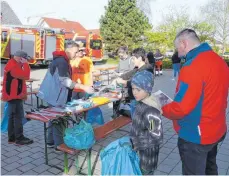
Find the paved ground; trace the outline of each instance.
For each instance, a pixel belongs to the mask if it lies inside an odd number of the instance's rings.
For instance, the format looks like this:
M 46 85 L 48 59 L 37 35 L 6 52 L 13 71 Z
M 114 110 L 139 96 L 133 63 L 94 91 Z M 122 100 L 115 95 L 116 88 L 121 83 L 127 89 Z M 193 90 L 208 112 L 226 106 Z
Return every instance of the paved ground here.
M 1 174 L 4 175 L 63 175 L 63 172 L 51 167 L 45 165 L 44 154 L 44 141 L 43 124 L 39 122 L 35 121 L 29 121 L 24 127 L 24 131 L 25 135 L 35 140 L 33 144 L 28 146 L 18 147 L 14 145 L 9 145 L 7 142 L 7 134 L 1 134 Z M 159 165 L 157 171 L 154 173 L 157 175 L 181 175 L 181 163 L 177 147 L 177 136 L 173 130 L 171 121 L 163 118 L 164 138 L 164 142 L 160 150 L 159 161 Z M 229 175 L 229 137 L 228 134 L 224 141 L 219 147 L 219 152 L 217 157 L 217 161 L 219 169 L 219 174 L 224 175 Z M 160 89 L 172 97 L 174 93 L 175 87 L 175 81 L 171 81 L 171 71 L 165 71 L 163 76 L 156 78 L 154 90 Z M 116 131 L 105 139 L 98 142 L 96 144 L 93 148 L 92 157 L 92 161 L 94 161 L 96 157 L 97 151 L 102 147 L 104 147 L 114 140 L 123 136 L 128 135 L 126 132 L 120 131 Z M 50 163 L 59 166 L 63 166 L 63 154 L 55 153 L 52 149 L 48 149 Z M 112 114 L 112 106 L 110 104 L 102 107 L 103 113 L 106 120 L 107 121 L 111 119 L 110 117 Z M 95 166 L 94 175 L 100 175 L 101 165 L 100 159 Z M 74 165 L 70 169 L 69 175 L 74 175 L 76 172 Z M 84 153 L 80 153 L 80 164 L 81 164 L 85 155 Z M 227 123 L 229 127 L 229 109 L 227 109 Z M 83 167 L 86 172 L 86 162 Z M 129 130 L 128 126 L 123 129 Z M 73 158 L 71 158 L 71 163 L 73 162 Z

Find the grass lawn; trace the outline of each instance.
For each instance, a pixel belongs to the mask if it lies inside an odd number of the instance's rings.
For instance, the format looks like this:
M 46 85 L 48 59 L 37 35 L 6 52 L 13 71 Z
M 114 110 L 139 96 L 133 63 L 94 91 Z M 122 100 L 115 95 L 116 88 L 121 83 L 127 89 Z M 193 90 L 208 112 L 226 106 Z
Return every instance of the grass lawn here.
M 102 62 L 103 64 L 114 65 L 118 65 L 119 61 L 118 59 L 108 58 L 106 60 L 105 58 Z

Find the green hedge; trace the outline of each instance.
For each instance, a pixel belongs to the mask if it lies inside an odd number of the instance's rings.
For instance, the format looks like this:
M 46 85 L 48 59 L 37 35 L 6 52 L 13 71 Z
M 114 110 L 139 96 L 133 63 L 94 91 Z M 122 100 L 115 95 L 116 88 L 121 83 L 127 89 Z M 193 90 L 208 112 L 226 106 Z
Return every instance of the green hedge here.
M 172 63 L 171 59 L 167 59 L 167 58 L 163 60 L 163 68 L 166 69 L 172 69 Z M 226 62 L 229 67 L 229 59 L 224 59 Z M 182 61 L 182 63 L 183 63 L 183 62 Z

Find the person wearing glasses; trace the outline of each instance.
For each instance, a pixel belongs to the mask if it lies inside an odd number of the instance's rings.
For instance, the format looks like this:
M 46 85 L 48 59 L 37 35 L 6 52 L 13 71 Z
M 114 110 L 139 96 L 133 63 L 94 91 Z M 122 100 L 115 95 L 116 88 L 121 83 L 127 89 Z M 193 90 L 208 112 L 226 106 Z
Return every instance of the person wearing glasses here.
M 85 85 L 89 86 L 93 86 L 93 74 L 94 66 L 91 58 L 84 55 L 85 48 L 81 47 L 83 48 L 79 48 L 79 52 L 74 59 L 71 60 L 70 63 L 72 70 L 72 80 L 75 82 Z M 72 99 L 80 99 L 85 97 L 86 95 L 85 91 L 82 89 L 81 89 L 77 88 L 79 89 L 74 89 L 72 96 Z
M 178 147 L 182 163 L 182 171 L 183 175 L 218 175 L 216 160 L 218 145 L 224 138 L 227 131 L 226 118 L 227 99 L 228 95 L 229 81 L 229 70 L 225 61 L 216 53 L 212 49 L 207 43 L 201 43 L 199 38 L 194 30 L 190 29 L 185 29 L 178 33 L 174 41 L 175 47 L 178 52 L 178 57 L 185 58 L 185 62 L 179 74 L 175 97 L 172 102 L 162 107 L 163 115 L 167 118 L 173 120 L 174 127 L 178 135 Z
M 118 76 L 120 76 L 125 73 L 132 70 L 133 68 L 134 70 L 134 65 L 131 58 L 128 54 L 128 47 L 124 46 L 121 46 L 118 50 L 118 55 L 120 59 L 118 66 L 114 73 Z
M 49 104 L 49 106 L 53 107 L 59 106 L 63 107 L 66 103 L 71 101 L 72 97 L 72 93 L 73 89 L 81 89 L 90 94 L 92 94 L 94 91 L 93 87 L 74 82 L 72 79 L 72 71 L 71 66 L 69 61 L 75 58 L 79 51 L 79 45 L 73 41 L 69 41 L 65 43 L 65 51 L 53 51 L 53 60 L 49 67 L 46 75 L 41 85 L 37 96 Z M 49 148 L 55 147 L 55 149 L 58 153 L 57 146 L 63 143 L 63 136 L 62 132 L 61 125 L 55 125 L 50 122 L 49 124 L 48 137 L 48 141 L 47 143 Z

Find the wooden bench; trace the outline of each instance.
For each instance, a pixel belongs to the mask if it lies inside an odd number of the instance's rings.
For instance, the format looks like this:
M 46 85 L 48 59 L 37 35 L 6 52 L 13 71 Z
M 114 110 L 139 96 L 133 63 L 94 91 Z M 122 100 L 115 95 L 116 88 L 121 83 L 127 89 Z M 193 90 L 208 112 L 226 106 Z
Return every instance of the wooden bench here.
M 130 117 L 120 116 L 113 120 L 108 122 L 102 126 L 97 127 L 94 129 L 94 133 L 96 141 L 97 141 L 106 137 L 112 133 L 113 132 L 127 125 L 131 122 L 131 118 Z M 79 155 L 80 150 L 71 149 L 64 144 L 61 144 L 56 148 L 64 152 L 64 171 L 67 175 L 69 169 L 68 168 L 68 159 L 67 154 L 74 155 L 76 155 L 75 161 L 75 165 L 77 170 L 77 175 L 79 174 L 80 170 L 78 158 L 78 153 Z M 91 149 L 87 150 L 86 149 L 87 156 L 86 154 L 87 159 L 88 169 L 88 175 L 90 175 L 92 174 L 91 163 Z
M 35 90 L 31 92 L 27 92 L 27 96 L 32 95 L 36 95 L 38 92 L 38 90 Z
M 32 83 L 35 81 L 39 81 L 39 79 L 30 78 L 29 80 L 26 80 L 26 83 L 30 83 L 26 85 L 27 87 L 27 88 L 31 89 L 27 92 L 27 96 L 31 96 L 31 103 L 29 104 L 25 102 L 27 101 L 24 101 L 24 104 L 33 106 L 33 101 L 32 96 L 37 94 L 38 92 L 38 90 L 33 90 L 32 87 Z M 1 87 L 3 85 L 3 81 L 1 81 L 0 83 Z M 2 98 L 1 99 L 2 101 Z M 37 101 L 38 103 L 38 100 Z
M 30 92 L 27 92 L 27 96 L 30 96 L 31 98 L 31 103 L 29 104 L 25 102 L 24 103 L 24 104 L 33 106 L 33 95 L 36 95 L 38 92 L 38 90 L 34 90 Z M 39 107 L 39 102 L 38 101 L 39 101 L 37 96 L 37 107 L 38 105 Z
M 31 96 L 31 101 L 31 105 L 33 105 L 32 98 L 32 96 L 37 94 L 38 92 L 38 90 L 34 90 L 36 91 L 29 92 L 28 91 L 26 95 L 29 96 Z M 37 98 L 37 103 L 39 103 L 38 100 Z M 30 105 L 30 104 L 26 104 L 25 102 L 26 105 Z M 2 101 L 2 96 L 1 99 Z M 25 101 L 26 101 L 26 100 L 25 99 Z

